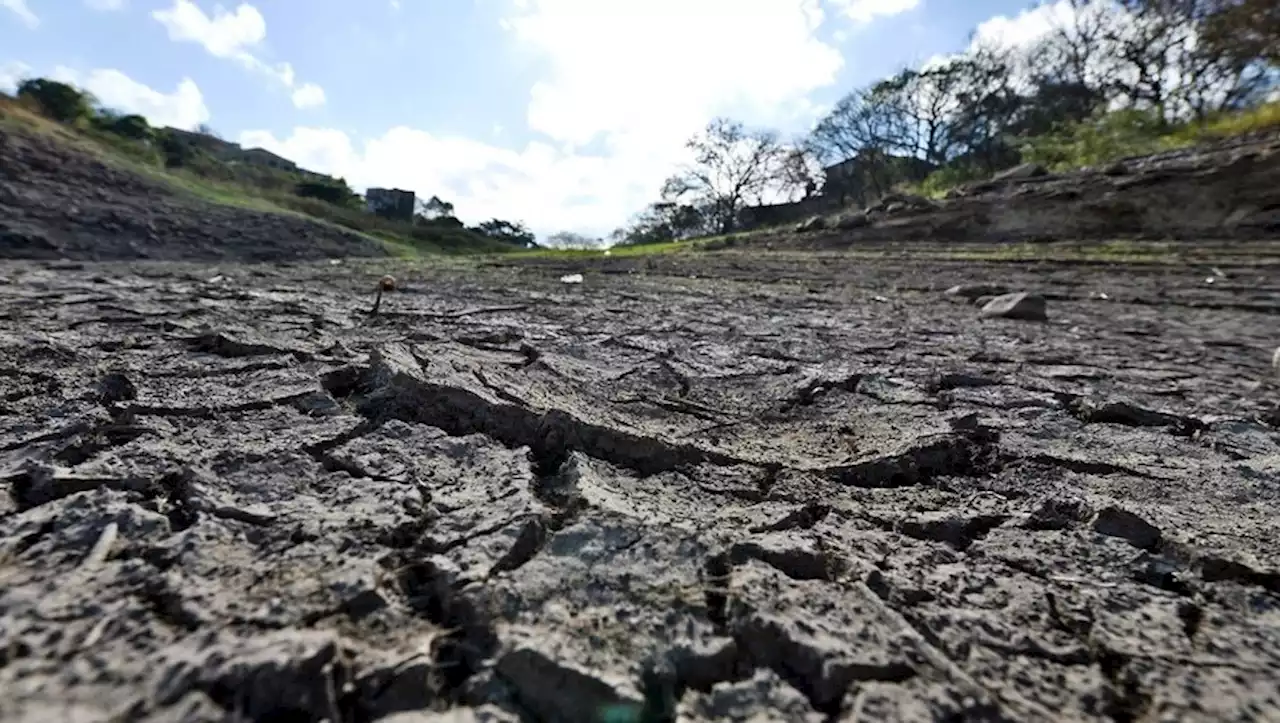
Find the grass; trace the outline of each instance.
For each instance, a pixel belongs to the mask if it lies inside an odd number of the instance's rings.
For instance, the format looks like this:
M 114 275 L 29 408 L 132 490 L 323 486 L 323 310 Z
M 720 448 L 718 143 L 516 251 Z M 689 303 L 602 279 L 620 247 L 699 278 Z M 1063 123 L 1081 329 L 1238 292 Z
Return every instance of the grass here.
M 1250 133 L 1280 130 L 1280 102 L 1271 102 L 1246 110 L 1216 114 L 1199 121 L 1171 124 L 1162 122 L 1151 112 L 1130 109 L 1112 112 L 1084 122 L 1066 125 L 1057 132 L 1025 139 L 1022 145 L 1022 161 L 1040 164 L 1055 172 L 1102 166 L 1127 158 L 1173 150 Z M 905 184 L 898 190 L 937 199 L 951 189 L 986 177 L 962 169 L 944 168 L 933 173 L 919 184 Z
M 202 169 L 165 166 L 163 155 L 155 145 L 128 139 L 96 128 L 87 123 L 64 125 L 44 117 L 27 102 L 0 93 L 0 127 L 19 133 L 36 133 L 95 156 L 112 166 L 150 178 L 177 194 L 214 204 L 260 212 L 295 216 L 330 227 L 343 229 L 380 244 L 393 256 L 415 258 L 419 256 L 510 252 L 515 247 L 467 229 L 438 226 L 426 226 L 382 218 L 360 208 L 337 206 L 317 199 L 301 197 L 290 192 L 297 180 L 296 174 L 242 163 L 225 163 L 209 158 L 202 158 Z

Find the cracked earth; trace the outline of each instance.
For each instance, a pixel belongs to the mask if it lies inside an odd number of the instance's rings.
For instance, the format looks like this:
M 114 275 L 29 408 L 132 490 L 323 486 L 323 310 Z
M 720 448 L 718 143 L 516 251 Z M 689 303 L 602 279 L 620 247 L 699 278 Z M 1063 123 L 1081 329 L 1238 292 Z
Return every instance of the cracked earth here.
M 1280 291 L 1273 267 L 1229 267 L 1209 285 L 1203 268 L 848 261 L 782 255 L 750 261 L 717 255 L 584 268 L 585 284 L 565 286 L 552 266 L 237 265 L 17 263 L 0 265 L 0 478 L 0 718 L 9 721 L 811 721 L 1280 720 L 1280 387 L 1272 369 Z M 992 284 L 1044 294 L 1048 322 L 983 317 L 951 284 Z M 400 282 L 371 316 L 373 282 L 390 269 Z

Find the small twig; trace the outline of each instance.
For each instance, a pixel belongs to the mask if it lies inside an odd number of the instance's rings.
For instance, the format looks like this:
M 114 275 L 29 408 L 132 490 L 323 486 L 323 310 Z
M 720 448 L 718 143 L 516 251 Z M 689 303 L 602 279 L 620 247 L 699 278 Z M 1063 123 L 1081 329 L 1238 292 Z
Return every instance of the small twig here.
M 478 314 L 503 312 L 510 311 L 522 311 L 528 307 L 524 304 L 518 305 L 506 305 L 482 307 L 476 307 L 448 313 L 438 314 L 426 314 L 436 318 L 455 319 Z
M 114 521 L 107 524 L 104 528 L 97 541 L 80 566 L 84 569 L 93 569 L 99 566 L 106 560 L 110 553 L 118 534 L 118 525 Z

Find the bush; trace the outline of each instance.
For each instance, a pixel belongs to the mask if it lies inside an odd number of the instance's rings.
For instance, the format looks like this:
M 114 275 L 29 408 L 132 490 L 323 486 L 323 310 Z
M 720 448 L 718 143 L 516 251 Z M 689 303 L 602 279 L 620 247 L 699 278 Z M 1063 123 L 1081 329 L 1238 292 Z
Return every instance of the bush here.
M 985 178 L 990 175 L 974 165 L 966 164 L 964 165 L 946 166 L 929 174 L 920 184 L 916 190 L 919 195 L 930 197 L 940 197 L 950 190 L 967 183 Z
M 151 138 L 152 130 L 147 120 L 141 115 L 132 114 L 117 118 L 110 126 L 108 130 L 118 135 L 132 140 L 145 141 Z
M 497 241 L 522 248 L 536 245 L 536 236 L 521 223 L 496 219 L 492 219 L 477 225 L 469 230 Z
M 1125 157 L 1159 152 L 1170 147 L 1168 136 L 1173 129 L 1154 112 L 1137 109 L 1126 109 L 1098 115 L 1083 122 L 1066 124 L 1055 132 L 1026 139 L 1022 149 L 1023 162 L 1038 163 L 1054 169 L 1061 169 L 1100 165 Z
M 314 198 L 336 206 L 350 207 L 358 203 L 358 197 L 342 178 L 329 181 L 306 181 L 296 184 L 294 194 L 303 198 Z
M 53 120 L 68 124 L 92 117 L 92 96 L 70 85 L 48 79 L 39 78 L 22 81 L 17 90 L 17 98 L 27 99 L 35 103 L 43 114 Z
M 104 132 L 113 134 L 125 139 L 137 141 L 147 141 L 152 139 L 153 131 L 146 119 L 142 116 L 134 114 L 128 115 L 121 115 L 109 110 L 101 110 L 91 117 L 90 122 L 97 129 Z
M 166 168 L 179 168 L 188 166 L 197 157 L 197 150 L 172 133 L 163 130 L 157 136 L 158 145 L 164 156 Z

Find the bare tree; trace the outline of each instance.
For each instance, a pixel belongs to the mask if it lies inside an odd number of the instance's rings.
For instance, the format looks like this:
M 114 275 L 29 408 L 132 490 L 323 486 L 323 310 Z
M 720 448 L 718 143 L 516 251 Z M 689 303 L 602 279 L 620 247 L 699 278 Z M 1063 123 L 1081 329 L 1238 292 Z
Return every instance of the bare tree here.
M 788 200 L 794 201 L 798 195 L 803 199 L 808 199 L 817 193 L 822 179 L 822 166 L 818 159 L 816 150 L 803 139 L 792 144 L 781 151 L 781 158 L 778 169 L 778 184 L 780 193 Z
M 704 131 L 688 141 L 687 147 L 694 152 L 694 161 L 665 182 L 662 193 L 664 200 L 678 205 L 682 201 L 700 209 L 720 233 L 734 230 L 740 210 L 745 206 L 759 203 L 777 182 L 782 149 L 775 132 L 764 130 L 748 130 L 741 123 L 718 117 L 710 122 Z
M 1057 86 L 1096 88 L 1108 94 L 1113 90 L 1119 73 L 1118 50 L 1116 35 L 1122 16 L 1109 0 L 1068 0 L 1068 18 L 1055 18 L 1050 33 L 1030 50 L 1026 59 L 1027 79 L 1034 86 L 1048 83 Z M 1031 92 L 1033 88 L 1023 87 L 1023 92 Z
M 1135 103 L 1149 105 L 1169 121 L 1190 116 L 1198 118 L 1218 111 L 1235 108 L 1257 101 L 1275 85 L 1274 63 L 1267 60 L 1267 55 L 1280 56 L 1269 44 L 1234 43 L 1215 33 L 1225 16 L 1235 12 L 1257 22 L 1263 30 L 1258 37 L 1265 37 L 1268 19 L 1272 24 L 1273 41 L 1280 15 L 1275 5 L 1257 4 L 1250 10 L 1239 0 L 1119 0 L 1131 18 L 1119 35 L 1120 54 L 1128 64 L 1130 73 L 1136 80 L 1130 94 Z
M 952 158 L 960 157 L 967 167 L 990 173 L 1016 159 L 1016 152 L 1011 149 L 1010 137 L 1018 133 L 1026 121 L 1027 99 L 1016 90 L 1016 58 L 1007 50 L 981 48 L 953 62 L 950 68 L 957 107 L 949 120 L 948 133 Z
M 1214 0 L 1202 23 L 1203 37 L 1206 48 L 1219 53 L 1239 64 L 1264 64 L 1273 70 L 1280 65 L 1280 4 L 1272 0 Z
M 905 179 L 902 172 L 904 168 L 917 166 L 922 134 L 920 125 L 909 96 L 905 73 L 890 79 L 851 93 L 840 100 L 829 114 L 818 123 L 811 135 L 810 144 L 827 165 L 827 184 L 823 193 L 835 197 L 840 205 L 852 202 L 864 205 L 890 191 L 893 185 Z
M 417 214 L 429 220 L 433 220 L 446 217 L 452 217 L 454 214 L 454 204 L 444 201 L 434 194 L 431 198 L 425 201 L 418 199 L 415 205 Z

